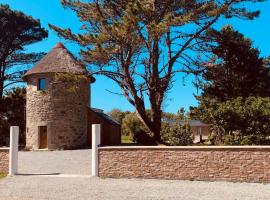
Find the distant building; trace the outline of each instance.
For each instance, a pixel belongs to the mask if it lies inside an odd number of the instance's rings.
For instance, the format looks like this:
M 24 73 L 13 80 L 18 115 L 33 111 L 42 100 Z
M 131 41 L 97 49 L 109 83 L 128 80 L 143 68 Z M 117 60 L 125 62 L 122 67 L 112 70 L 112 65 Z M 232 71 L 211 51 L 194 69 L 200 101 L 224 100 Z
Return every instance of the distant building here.
M 95 123 L 101 124 L 101 143 L 106 145 L 121 144 L 121 134 L 120 125 L 100 110 L 92 109 L 90 103 L 90 84 L 96 80 L 89 75 L 85 69 L 60 42 L 37 64 L 37 65 L 26 73 L 23 78 L 27 83 L 26 121 L 26 148 L 33 149 L 47 149 L 51 150 L 58 149 L 73 149 L 91 145 L 91 125 Z M 61 77 L 61 74 L 72 74 L 76 77 L 86 77 L 72 81 L 68 81 L 65 76 Z
M 92 138 L 91 136 L 92 128 L 91 124 L 101 124 L 101 144 L 104 145 L 120 144 L 121 142 L 121 127 L 119 123 L 113 119 L 108 115 L 103 112 L 103 110 L 94 108 L 90 108 L 87 110 L 88 116 L 88 139 L 88 143 L 91 144 Z
M 197 143 L 201 142 L 207 139 L 210 133 L 210 129 L 209 125 L 204 123 L 199 120 L 181 120 L 180 123 L 181 124 L 183 125 L 188 124 L 191 128 L 192 133 L 194 137 L 193 143 Z

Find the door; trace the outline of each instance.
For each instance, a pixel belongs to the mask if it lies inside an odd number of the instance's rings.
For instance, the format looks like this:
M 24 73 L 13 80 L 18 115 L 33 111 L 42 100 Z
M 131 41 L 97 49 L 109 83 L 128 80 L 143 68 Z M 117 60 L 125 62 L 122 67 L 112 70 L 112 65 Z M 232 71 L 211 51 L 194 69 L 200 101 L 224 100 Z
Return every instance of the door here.
M 39 143 L 39 147 L 40 149 L 44 149 L 48 148 L 47 135 L 47 126 L 40 126 L 39 129 L 39 139 L 40 137 Z

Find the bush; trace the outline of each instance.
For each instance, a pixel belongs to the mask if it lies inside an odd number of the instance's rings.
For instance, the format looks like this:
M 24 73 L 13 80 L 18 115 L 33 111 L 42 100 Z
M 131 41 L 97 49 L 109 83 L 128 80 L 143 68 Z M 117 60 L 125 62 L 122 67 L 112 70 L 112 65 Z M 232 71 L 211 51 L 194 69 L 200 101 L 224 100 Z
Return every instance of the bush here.
M 229 145 L 259 145 L 270 144 L 270 98 L 252 97 L 245 99 L 240 97 L 233 100 L 222 103 L 214 103 L 202 104 L 199 108 L 200 118 L 204 121 L 212 125 L 212 128 L 215 133 L 212 137 L 213 144 L 219 143 Z M 218 142 L 214 139 L 218 138 Z
M 150 137 L 150 135 L 144 131 L 142 130 L 141 130 L 137 132 L 134 132 L 132 137 L 133 141 L 134 142 L 138 144 L 145 145 L 156 145 L 156 144 L 152 137 Z
M 172 146 L 184 146 L 193 144 L 193 138 L 190 126 L 187 125 L 173 124 L 164 123 L 162 127 L 162 129 L 161 133 L 163 141 Z
M 0 98 L 0 146 L 4 145 L 8 145 L 9 141 L 9 127 L 12 126 L 19 126 L 20 130 L 19 139 L 19 144 L 23 146 L 24 146 L 26 141 L 25 130 L 25 126 L 26 124 L 24 114 L 26 99 L 26 89 L 24 88 L 13 88 L 13 89 L 5 93 L 5 94 L 1 100 Z
M 9 125 L 7 121 L 8 120 L 1 119 L 1 112 L 0 114 L 0 147 L 3 146 L 8 146 L 9 142 L 8 144 L 9 138 Z
M 124 118 L 122 122 L 122 131 L 124 134 L 125 135 L 129 135 L 132 139 L 132 141 L 138 144 L 147 145 L 154 145 L 156 144 L 153 140 L 150 134 L 147 133 L 149 132 L 147 129 L 137 116 L 136 113 L 128 113 Z
M 127 114 L 122 121 L 122 133 L 123 131 L 124 135 L 128 135 L 133 136 L 135 132 L 136 133 L 137 133 L 141 131 L 145 131 L 146 133 L 146 127 L 144 125 L 137 116 L 136 113 L 129 113 L 131 114 Z
M 130 113 L 129 111 L 123 111 L 120 109 L 116 109 L 116 108 L 107 113 L 109 116 L 115 120 L 122 126 L 123 122 L 123 120 L 127 114 L 131 114 Z M 122 130 L 122 135 L 128 136 L 128 133 Z

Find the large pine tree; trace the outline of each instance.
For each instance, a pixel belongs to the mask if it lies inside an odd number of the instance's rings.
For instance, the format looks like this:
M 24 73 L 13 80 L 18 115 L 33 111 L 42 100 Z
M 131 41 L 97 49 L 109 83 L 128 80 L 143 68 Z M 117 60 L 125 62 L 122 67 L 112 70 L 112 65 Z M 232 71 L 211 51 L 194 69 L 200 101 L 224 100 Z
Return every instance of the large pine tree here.
M 69 28 L 65 29 L 51 25 L 50 27 L 54 29 L 59 35 L 69 40 L 77 42 L 82 48 L 81 54 L 85 63 L 90 64 L 94 72 L 104 75 L 116 82 L 119 86 L 127 100 L 133 105 L 139 118 L 143 122 L 153 135 L 156 142 L 161 142 L 161 137 L 160 133 L 161 127 L 162 108 L 167 92 L 171 88 L 175 75 L 180 72 L 190 72 L 193 58 L 190 53 L 202 42 L 200 36 L 221 18 L 240 17 L 247 19 L 252 19 L 258 16 L 259 12 L 248 12 L 242 4 L 246 2 L 259 2 L 262 0 L 190 0 L 186 1 L 180 0 L 96 0 L 87 1 L 62 0 L 62 4 L 76 13 L 82 23 L 81 31 L 79 34 L 73 33 Z M 147 115 L 147 107 L 148 101 L 150 105 L 151 115 Z
M 259 50 L 253 47 L 251 40 L 244 37 L 244 35 L 235 30 L 230 26 L 225 26 L 221 31 L 213 30 L 208 31 L 207 36 L 210 40 L 216 42 L 212 48 L 212 52 L 214 55 L 213 63 L 208 64 L 203 74 L 202 94 L 199 99 L 210 99 L 216 102 L 222 102 L 240 97 L 246 98 L 250 96 L 261 97 L 270 97 L 270 70 L 266 65 L 263 58 L 258 54 L 260 54 Z
M 0 4 L 0 101 L 2 98 L 4 89 L 5 89 L 12 84 L 16 83 L 21 80 L 21 75 L 23 74 L 24 70 L 23 66 L 27 64 L 32 64 L 39 60 L 44 54 L 42 53 L 26 53 L 24 50 L 25 46 L 41 41 L 48 36 L 47 31 L 40 26 L 40 21 L 28 16 L 21 12 L 17 11 L 11 10 L 9 6 L 7 5 Z
M 209 46 L 213 57 L 210 62 L 203 62 L 204 68 L 203 79 L 201 84 L 202 94 L 198 96 L 199 104 L 198 108 L 193 110 L 193 114 L 202 120 L 212 125 L 213 134 L 211 138 L 214 144 L 268 144 L 270 116 L 269 114 L 270 96 L 270 72 L 268 60 L 260 57 L 260 51 L 252 46 L 252 42 L 230 26 L 226 26 L 220 31 L 214 30 L 210 30 L 205 37 L 209 39 L 208 48 Z

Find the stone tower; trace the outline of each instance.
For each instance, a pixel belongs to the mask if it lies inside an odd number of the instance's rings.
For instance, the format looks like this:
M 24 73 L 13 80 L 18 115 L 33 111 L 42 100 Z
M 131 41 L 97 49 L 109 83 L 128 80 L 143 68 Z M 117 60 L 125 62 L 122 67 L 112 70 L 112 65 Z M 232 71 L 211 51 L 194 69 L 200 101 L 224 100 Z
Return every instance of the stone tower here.
M 86 70 L 79 64 L 69 51 L 65 48 L 63 44 L 58 43 L 37 65 L 26 73 L 23 78 L 27 83 L 26 123 L 26 147 L 33 150 L 40 149 L 47 149 L 51 150 L 60 149 L 71 149 L 78 148 L 85 145 L 87 140 L 87 106 L 89 106 L 90 90 L 90 85 L 91 79 L 88 75 Z

